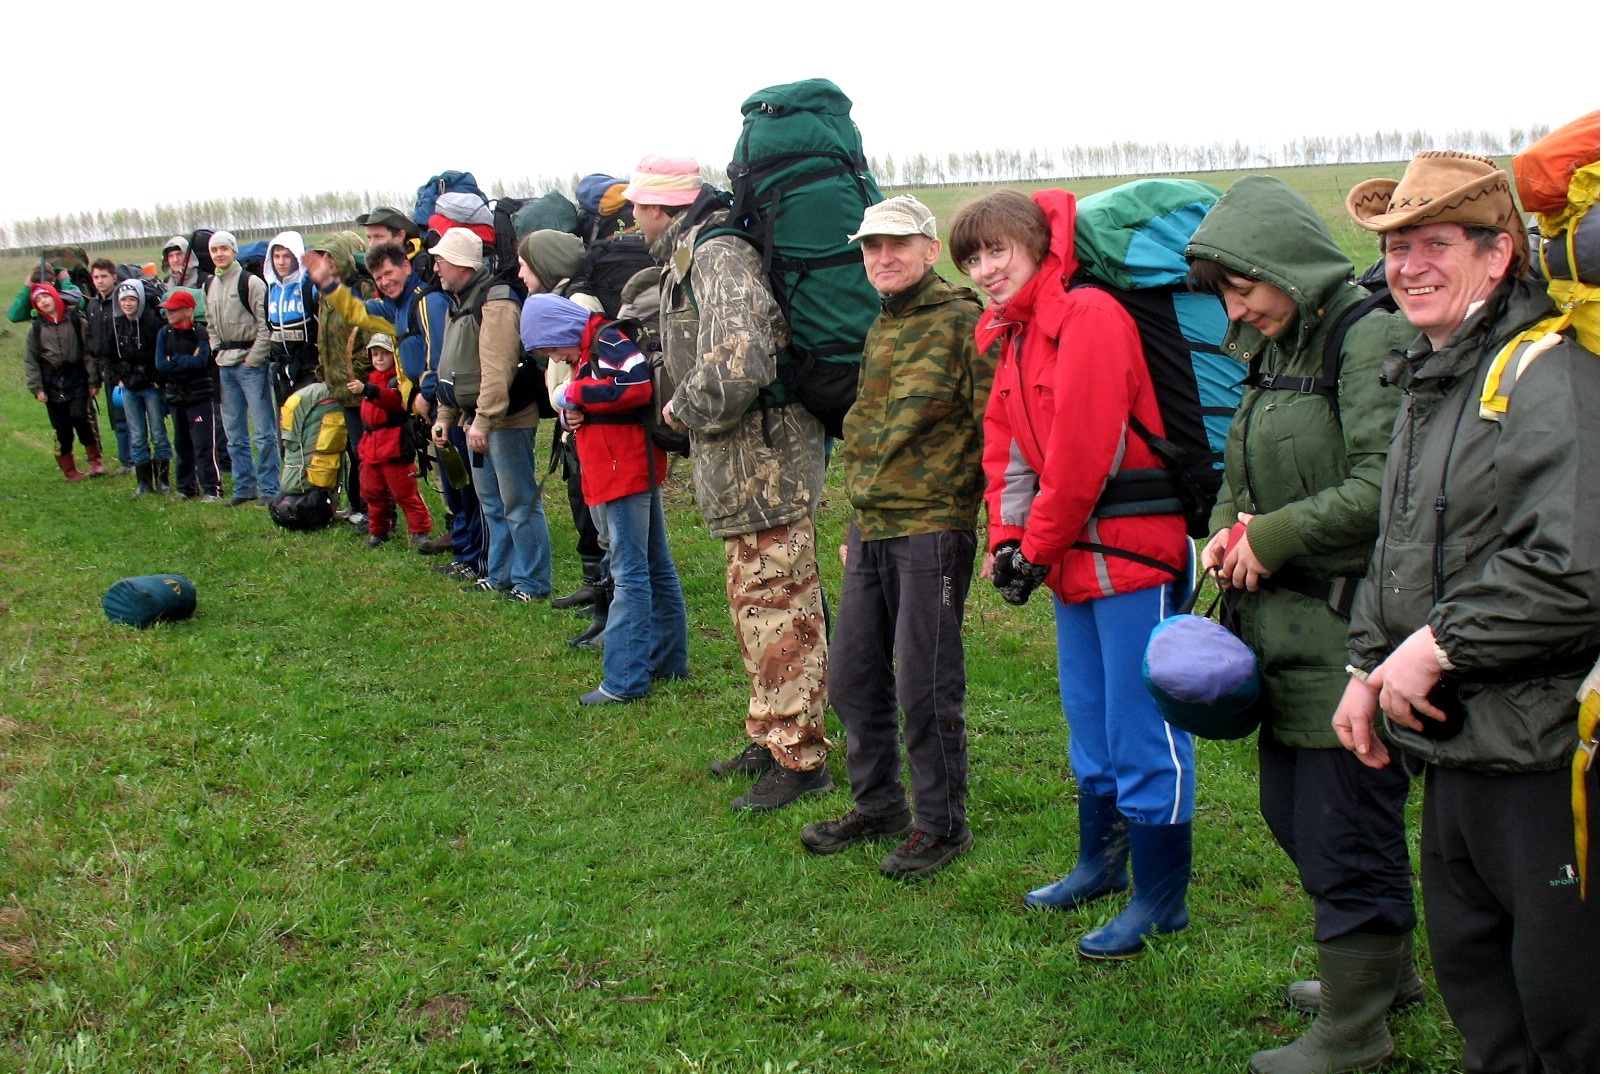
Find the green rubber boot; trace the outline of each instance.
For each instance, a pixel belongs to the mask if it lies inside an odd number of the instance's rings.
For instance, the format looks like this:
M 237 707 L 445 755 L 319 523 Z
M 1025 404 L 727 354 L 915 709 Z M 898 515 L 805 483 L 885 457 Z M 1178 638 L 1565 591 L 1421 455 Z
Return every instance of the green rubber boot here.
M 1319 944 L 1321 1006 L 1319 1014 L 1307 1033 L 1287 1046 L 1254 1054 L 1249 1065 L 1254 1074 L 1342 1074 L 1373 1069 L 1391 1057 L 1395 1048 L 1384 1018 L 1396 994 L 1401 967 L 1411 948 L 1410 937 L 1357 933 Z

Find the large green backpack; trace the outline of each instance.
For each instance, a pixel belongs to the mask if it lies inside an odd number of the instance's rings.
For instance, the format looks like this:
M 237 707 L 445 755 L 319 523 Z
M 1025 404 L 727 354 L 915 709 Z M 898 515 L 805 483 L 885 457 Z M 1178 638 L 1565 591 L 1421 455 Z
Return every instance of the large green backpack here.
M 789 352 L 780 356 L 780 379 L 764 393 L 764 406 L 801 402 L 836 438 L 842 436 L 841 421 L 854 399 L 865 336 L 880 309 L 880 299 L 865 275 L 861 254 L 846 238 L 860 227 L 865 209 L 884 198 L 868 169 L 859 132 L 850 115 L 851 102 L 835 84 L 822 78 L 758 90 L 743 103 L 744 124 L 728 171 L 734 199 L 726 224 L 700 234 L 698 243 L 717 235 L 737 234 L 753 244 L 761 255 L 765 275 L 789 326 Z

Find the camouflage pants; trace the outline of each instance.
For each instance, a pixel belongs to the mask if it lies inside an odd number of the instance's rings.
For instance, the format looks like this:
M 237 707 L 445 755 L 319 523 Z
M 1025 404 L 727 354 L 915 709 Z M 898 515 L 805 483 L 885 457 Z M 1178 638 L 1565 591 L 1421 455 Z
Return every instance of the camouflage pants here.
M 831 745 L 824 736 L 827 647 L 813 521 L 806 517 L 797 523 L 725 539 L 728 593 L 733 621 L 752 689 L 745 729 L 753 741 L 768 747 L 782 767 L 811 771 L 824 763 Z

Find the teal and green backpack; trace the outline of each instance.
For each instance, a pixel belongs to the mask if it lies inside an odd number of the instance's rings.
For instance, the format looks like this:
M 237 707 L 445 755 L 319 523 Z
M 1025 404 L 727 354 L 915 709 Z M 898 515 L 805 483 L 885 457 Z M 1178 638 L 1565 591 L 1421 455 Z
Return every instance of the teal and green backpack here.
M 764 393 L 763 406 L 801 402 L 838 439 L 842 434 L 841 423 L 855 396 L 865 334 L 880 311 L 880 299 L 865 275 L 861 254 L 846 238 L 860 227 L 866 207 L 884 200 L 864 157 L 860 134 L 850 115 L 851 102 L 835 84 L 820 78 L 758 90 L 741 105 L 745 121 L 728 172 L 734 197 L 726 224 L 700 234 L 698 243 L 717 235 L 735 234 L 754 244 L 761 257 L 765 275 L 790 329 L 790 351 L 780 356 L 780 379 Z

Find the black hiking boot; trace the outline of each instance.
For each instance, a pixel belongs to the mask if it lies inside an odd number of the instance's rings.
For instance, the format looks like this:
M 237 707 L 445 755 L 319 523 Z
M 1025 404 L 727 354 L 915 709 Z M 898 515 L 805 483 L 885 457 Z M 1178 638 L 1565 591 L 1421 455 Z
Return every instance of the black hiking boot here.
M 902 840 L 913 831 L 912 815 L 906 809 L 885 817 L 870 817 L 854 809 L 840 818 L 808 825 L 801 831 L 801 841 L 807 849 L 817 854 L 826 855 L 835 853 L 857 844 L 871 841 Z
M 711 763 L 710 768 L 711 773 L 716 776 L 751 775 L 761 775 L 775 764 L 772 754 L 768 748 L 758 743 L 751 743 L 733 758 L 717 760 Z
M 830 792 L 834 786 L 828 767 L 822 764 L 814 769 L 806 771 L 791 770 L 775 764 L 760 777 L 752 789 L 732 802 L 731 807 L 733 811 L 764 812 L 780 809 L 806 796 Z
M 930 876 L 972 847 L 974 841 L 972 832 L 966 830 L 958 836 L 941 838 L 917 829 L 910 838 L 882 860 L 880 867 L 881 874 L 889 879 L 916 880 Z

